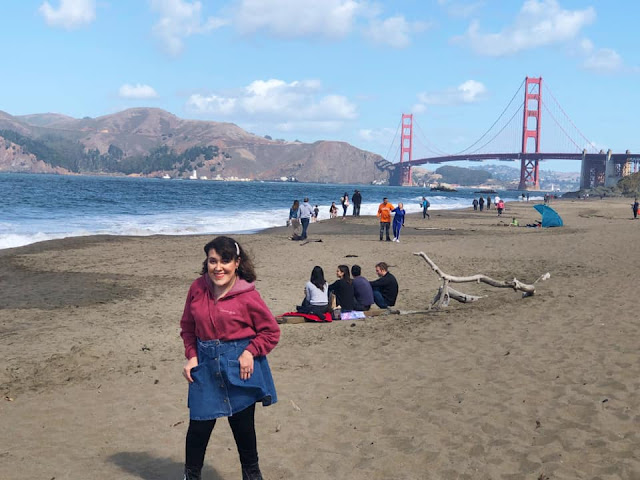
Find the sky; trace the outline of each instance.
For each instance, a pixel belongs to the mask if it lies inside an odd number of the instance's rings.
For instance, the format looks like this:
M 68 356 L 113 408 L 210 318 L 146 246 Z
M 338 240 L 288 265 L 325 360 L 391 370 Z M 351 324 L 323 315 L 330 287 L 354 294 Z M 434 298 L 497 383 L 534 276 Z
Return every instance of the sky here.
M 291 141 L 339 140 L 379 154 L 392 161 L 399 160 L 401 114 L 413 113 L 413 159 L 434 155 L 426 147 L 453 154 L 476 142 L 494 123 L 512 99 L 522 107 L 524 94 L 515 95 L 526 77 L 543 77 L 542 105 L 551 105 L 549 92 L 569 120 L 557 122 L 541 113 L 541 138 L 552 127 L 556 135 L 570 124 L 581 134 L 572 144 L 606 150 L 640 152 L 640 136 L 636 135 L 640 90 L 640 42 L 636 33 L 640 2 L 553 0 L 99 0 L 3 1 L 3 26 L 0 37 L 5 49 L 3 72 L 0 76 L 0 109 L 13 115 L 53 112 L 76 117 L 97 117 L 134 107 L 158 107 L 182 118 L 232 122 L 253 134 Z M 545 161 L 541 169 L 579 172 L 579 162 Z M 495 145 L 495 149 L 517 151 L 522 119 L 514 129 L 514 145 Z

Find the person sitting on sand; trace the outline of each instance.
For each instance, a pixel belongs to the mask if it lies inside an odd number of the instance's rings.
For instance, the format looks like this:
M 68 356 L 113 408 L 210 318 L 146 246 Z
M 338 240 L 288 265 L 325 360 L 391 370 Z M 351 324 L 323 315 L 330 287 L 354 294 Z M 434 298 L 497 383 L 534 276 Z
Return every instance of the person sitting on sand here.
M 373 291 L 371 285 L 367 279 L 361 275 L 361 268 L 358 264 L 351 267 L 352 280 L 354 289 L 355 305 L 355 310 L 360 311 L 368 311 L 374 302 Z
M 349 269 L 347 265 L 339 265 L 336 272 L 337 280 L 329 286 L 329 293 L 335 293 L 337 305 L 341 307 L 342 311 L 351 311 L 355 310 L 355 300 L 353 283 L 350 277 Z
M 189 383 L 188 402 L 190 420 L 186 438 L 186 454 L 184 480 L 200 480 L 207 446 L 217 418 L 227 417 L 234 437 L 241 464 L 243 479 L 261 480 L 256 441 L 254 414 L 257 401 L 267 407 L 278 400 L 266 355 L 277 345 L 280 337 L 280 329 L 275 318 L 255 288 L 256 276 L 252 261 L 245 250 L 232 237 L 220 236 L 205 244 L 205 257 L 200 275 L 190 286 L 180 324 L 187 361 L 183 369 L 183 375 Z
M 337 213 L 338 211 L 335 202 L 332 202 L 332 203 L 330 207 L 330 218 L 335 218 L 337 217 Z
M 325 279 L 323 269 L 319 266 L 314 266 L 311 273 L 310 279 L 305 286 L 305 297 L 303 300 L 302 305 L 296 307 L 297 312 L 317 315 L 322 317 L 324 313 L 328 311 L 328 298 L 329 286 Z
M 513 217 L 512 219 L 512 223 L 511 221 L 510 226 L 513 226 L 518 227 L 519 225 L 519 223 L 517 219 L 515 218 L 517 217 Z
M 387 308 L 395 305 L 398 293 L 398 284 L 396 279 L 388 270 L 388 265 L 384 262 L 379 262 L 375 267 L 375 271 L 379 278 L 376 280 L 370 282 L 373 290 L 374 300 L 377 306 L 381 308 Z

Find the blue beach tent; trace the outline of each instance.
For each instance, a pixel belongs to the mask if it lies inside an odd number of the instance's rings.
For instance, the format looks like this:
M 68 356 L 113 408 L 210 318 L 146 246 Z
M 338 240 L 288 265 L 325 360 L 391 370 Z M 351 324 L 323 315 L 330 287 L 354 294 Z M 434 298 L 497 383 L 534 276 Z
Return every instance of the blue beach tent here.
M 559 227 L 564 225 L 562 219 L 556 211 L 552 208 L 546 205 L 538 204 L 533 206 L 542 216 L 542 227 Z

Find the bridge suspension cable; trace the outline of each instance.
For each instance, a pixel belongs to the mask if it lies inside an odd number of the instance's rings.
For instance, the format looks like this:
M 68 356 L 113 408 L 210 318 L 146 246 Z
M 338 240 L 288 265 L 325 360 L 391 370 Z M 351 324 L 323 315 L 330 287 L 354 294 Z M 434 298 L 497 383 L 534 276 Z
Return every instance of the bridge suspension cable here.
M 544 85 L 546 99 L 546 94 L 548 94 L 561 114 L 562 114 L 580 138 L 585 142 L 581 147 L 567 131 L 567 129 L 563 128 L 551 110 L 547 107 L 545 103 L 542 104 L 545 109 L 554 121 L 574 146 L 575 145 L 579 151 L 586 149 L 594 153 L 599 150 L 594 145 L 579 129 L 564 110 L 553 94 L 546 81 Z
M 471 155 L 477 153 L 485 147 L 492 142 L 510 125 L 512 125 L 512 121 L 516 116 L 522 112 L 522 106 L 515 110 L 513 114 L 501 129 L 492 137 L 486 142 L 482 145 L 476 149 L 472 151 L 467 151 L 471 146 L 466 150 L 458 153 L 457 155 L 464 153 Z M 474 143 L 478 143 L 477 141 Z
M 495 121 L 484 133 L 481 137 L 480 137 L 473 143 L 466 148 L 454 154 L 455 155 L 460 155 L 466 153 L 474 153 L 481 149 L 496 138 L 505 128 L 511 121 L 522 107 L 520 104 L 518 108 L 511 117 L 503 127 L 490 141 L 486 143 L 481 147 L 471 152 L 468 151 L 482 141 L 503 117 L 506 111 L 507 111 L 521 91 L 525 82 L 523 81 L 520 85 L 507 105 L 503 110 Z
M 428 138 L 423 131 L 417 121 L 414 121 L 414 124 L 417 128 L 419 134 L 421 134 L 422 138 L 418 137 L 418 138 L 414 137 L 414 142 L 416 141 L 429 152 L 430 152 L 436 156 L 444 156 L 449 155 L 449 152 L 445 152 L 435 145 L 430 143 L 427 139 Z
M 389 160 L 389 156 L 392 150 L 393 149 L 400 130 L 401 124 L 401 120 L 398 124 L 394 137 L 391 143 L 388 151 L 386 156 L 384 158 L 393 163 L 393 161 Z M 399 147 L 396 147 L 396 150 L 399 151 Z

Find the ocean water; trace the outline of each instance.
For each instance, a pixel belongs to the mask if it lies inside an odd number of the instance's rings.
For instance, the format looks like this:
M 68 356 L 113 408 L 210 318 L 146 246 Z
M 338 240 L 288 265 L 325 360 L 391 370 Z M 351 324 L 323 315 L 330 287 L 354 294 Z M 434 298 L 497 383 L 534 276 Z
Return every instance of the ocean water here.
M 329 218 L 329 207 L 334 200 L 341 216 L 342 210 L 339 199 L 346 192 L 351 196 L 357 187 L 363 196 L 361 215 L 375 215 L 379 204 L 385 195 L 393 205 L 403 201 L 407 213 L 422 211 L 419 202 L 424 194 L 432 204 L 430 210 L 463 208 L 470 206 L 473 198 L 480 196 L 471 190 L 460 190 L 456 192 L 431 192 L 428 188 L 367 185 L 341 185 L 267 182 L 222 182 L 202 180 L 171 180 L 144 178 L 46 175 L 28 174 L 0 174 L 0 249 L 16 247 L 50 239 L 101 234 L 142 236 L 160 234 L 166 235 L 254 233 L 270 227 L 285 225 L 292 200 L 308 196 L 312 205 L 319 205 L 319 220 Z M 507 201 L 517 201 L 520 194 L 515 191 L 499 191 L 498 195 Z

